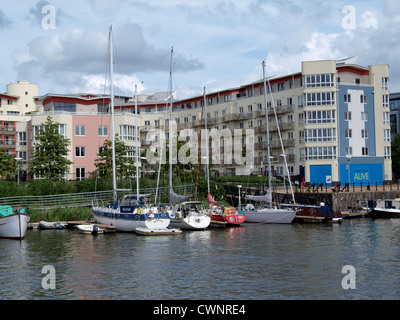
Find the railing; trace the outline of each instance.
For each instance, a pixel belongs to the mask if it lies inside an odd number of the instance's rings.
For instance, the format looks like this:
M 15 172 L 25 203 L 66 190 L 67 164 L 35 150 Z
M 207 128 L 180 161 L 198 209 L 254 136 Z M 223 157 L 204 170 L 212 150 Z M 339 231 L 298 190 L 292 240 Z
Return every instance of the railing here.
M 113 193 L 112 189 L 107 191 L 103 191 L 83 193 L 65 194 L 56 195 L 36 196 L 14 197 L 0 198 L 0 205 L 6 205 L 14 207 L 45 208 L 91 206 L 94 201 L 112 202 L 113 197 Z M 186 195 L 193 195 L 195 190 L 195 185 L 183 185 L 181 186 L 174 186 L 174 191 L 179 194 Z M 163 200 L 165 203 L 169 193 L 169 187 L 158 188 L 158 198 Z M 156 188 L 140 189 L 140 194 L 150 194 L 150 203 L 154 202 L 154 197 L 156 192 Z M 118 198 L 119 198 L 128 193 L 132 194 L 136 194 L 136 190 L 129 190 L 125 191 L 117 191 Z

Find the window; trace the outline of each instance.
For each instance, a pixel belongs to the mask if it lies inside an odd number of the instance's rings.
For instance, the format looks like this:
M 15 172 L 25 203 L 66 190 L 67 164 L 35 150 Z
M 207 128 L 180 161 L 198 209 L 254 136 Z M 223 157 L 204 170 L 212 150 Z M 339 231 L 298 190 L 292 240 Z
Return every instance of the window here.
M 334 85 L 334 74 L 320 74 L 316 75 L 310 75 L 304 76 L 304 81 L 306 89 L 307 88 L 328 87 L 333 87 Z
M 391 159 L 391 147 L 384 147 L 384 158 L 388 160 Z
M 307 136 L 306 137 L 306 142 L 323 142 L 336 141 L 336 129 L 332 128 L 328 128 L 324 129 L 308 129 L 306 132 Z
M 304 96 L 302 95 L 300 96 L 298 96 L 298 108 L 303 108 L 304 98 Z
M 85 168 L 76 168 L 76 180 L 81 180 L 85 179 Z
M 352 147 L 346 147 L 346 156 L 352 156 Z
M 54 111 L 74 112 L 76 112 L 76 104 L 72 103 L 56 102 L 54 102 Z
M 81 125 L 76 125 L 75 128 L 75 136 L 85 136 L 85 126 Z
M 351 112 L 349 111 L 347 112 L 345 112 L 345 119 L 346 121 L 350 121 L 351 119 Z
M 360 101 L 362 104 L 366 104 L 367 102 L 367 96 L 365 95 L 360 95 Z
M 107 104 L 98 104 L 97 107 L 97 112 L 101 114 L 104 113 L 108 113 L 108 109 L 109 105 Z
M 319 92 L 317 93 L 308 93 L 305 95 L 306 99 L 306 106 L 334 105 L 335 103 L 335 93 L 333 92 Z
M 390 113 L 388 112 L 384 112 L 383 115 L 383 124 L 386 125 L 390 125 Z
M 348 138 L 352 138 L 352 129 L 345 129 L 345 138 L 350 139 Z
M 364 129 L 362 129 L 361 132 L 361 138 L 368 139 L 368 130 Z
M 368 113 L 366 112 L 361 112 L 361 120 L 364 121 L 368 121 Z
M 385 129 L 384 132 L 384 142 L 391 142 L 391 136 L 390 131 L 389 129 Z
M 336 159 L 336 147 L 313 147 L 311 148 L 305 148 L 305 156 L 306 160 L 329 160 Z M 301 158 L 304 157 L 301 154 Z M 300 159 L 303 160 L 305 160 L 304 159 Z
M 121 141 L 135 141 L 135 127 L 130 125 L 121 125 L 120 128 L 120 137 Z
M 26 146 L 27 142 L 26 141 L 26 132 L 19 132 L 18 135 L 18 144 L 21 146 Z
M 383 78 L 382 79 L 382 90 L 389 90 L 389 78 L 385 77 Z
M 384 95 L 382 96 L 383 98 L 383 108 L 389 108 L 390 103 L 389 102 L 389 95 Z
M 345 94 L 344 97 L 344 102 L 346 103 L 350 103 L 351 101 L 351 95 L 349 94 Z
M 108 136 L 108 127 L 106 126 L 98 126 L 98 136 Z
M 281 82 L 283 83 L 278 83 L 278 91 L 282 91 L 285 90 L 285 82 Z
M 79 146 L 75 148 L 75 156 L 78 157 L 85 157 L 85 147 L 81 146 Z
M 306 120 L 307 124 L 315 124 L 332 123 L 336 123 L 336 111 L 332 110 L 320 110 L 318 111 L 307 111 L 306 115 L 307 119 Z
M 368 148 L 369 147 L 362 147 L 362 155 L 364 156 L 368 156 L 369 151 Z

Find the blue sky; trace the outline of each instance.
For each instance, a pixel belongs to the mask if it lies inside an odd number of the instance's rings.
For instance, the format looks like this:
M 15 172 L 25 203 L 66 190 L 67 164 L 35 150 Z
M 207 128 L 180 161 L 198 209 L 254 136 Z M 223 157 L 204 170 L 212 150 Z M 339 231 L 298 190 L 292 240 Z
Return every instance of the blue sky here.
M 400 0 L 340 1 L 317 0 L 305 1 L 287 0 L 283 1 L 255 0 L 228 1 L 180 0 L 150 0 L 144 1 L 126 0 L 46 1 L 21 0 L 17 2 L 4 2 L 0 8 L 0 31 L 2 35 L 3 45 L 0 51 L 0 91 L 5 92 L 7 84 L 23 79 L 39 85 L 41 95 L 49 93 L 104 93 L 108 32 L 109 26 L 113 25 L 116 44 L 116 94 L 133 95 L 134 85 L 138 84 L 141 93 L 147 94 L 168 89 L 170 50 L 174 46 L 174 86 L 179 98 L 201 95 L 205 85 L 208 92 L 229 88 L 252 82 L 262 77 L 261 61 L 266 58 L 268 75 L 281 75 L 301 71 L 301 61 L 345 58 L 358 55 L 358 64 L 365 66 L 373 64 L 389 64 L 391 75 L 391 92 L 400 92 L 400 67 L 398 62 L 400 55 Z M 51 5 L 56 13 L 54 19 L 45 22 L 55 21 L 54 28 L 44 28 L 42 22 L 49 17 L 50 11 L 41 12 L 46 5 Z M 353 11 L 342 11 L 347 4 Z

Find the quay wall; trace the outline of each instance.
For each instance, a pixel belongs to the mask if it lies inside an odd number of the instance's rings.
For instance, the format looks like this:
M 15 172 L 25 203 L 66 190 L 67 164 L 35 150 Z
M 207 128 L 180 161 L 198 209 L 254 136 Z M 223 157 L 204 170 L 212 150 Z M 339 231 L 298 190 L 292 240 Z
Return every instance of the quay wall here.
M 387 199 L 400 198 L 400 191 L 398 190 L 374 191 L 353 191 L 345 192 L 323 193 L 302 193 L 301 195 L 310 199 L 314 199 L 319 202 L 323 201 L 327 205 L 331 206 L 333 210 L 347 211 L 349 207 L 356 208 L 358 205 L 358 201 L 363 201 L 383 199 Z

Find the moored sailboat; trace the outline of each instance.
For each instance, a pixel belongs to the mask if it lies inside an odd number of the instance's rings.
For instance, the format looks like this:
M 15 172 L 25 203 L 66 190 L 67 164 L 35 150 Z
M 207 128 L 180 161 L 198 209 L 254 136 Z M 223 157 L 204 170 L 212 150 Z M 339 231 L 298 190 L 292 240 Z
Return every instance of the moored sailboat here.
M 137 182 L 136 195 L 126 195 L 119 200 L 116 200 L 117 196 L 116 177 L 115 144 L 114 113 L 114 99 L 113 76 L 113 34 L 112 27 L 110 27 L 109 36 L 110 58 L 111 92 L 111 121 L 112 153 L 112 165 L 114 200 L 114 204 L 109 204 L 105 206 L 97 205 L 93 205 L 92 214 L 96 222 L 100 224 L 113 225 L 117 227 L 117 231 L 133 232 L 138 228 L 148 228 L 158 230 L 162 229 L 166 231 L 170 223 L 168 212 L 160 210 L 158 206 L 146 206 L 145 197 L 139 194 L 138 151 L 138 145 L 137 100 L 137 86 L 135 86 L 135 113 L 136 161 L 136 178 Z
M 222 205 L 221 207 L 219 202 L 215 201 L 210 191 L 209 163 L 209 148 L 208 135 L 207 112 L 207 107 L 206 90 L 205 87 L 203 92 L 204 108 L 205 121 L 206 159 L 206 168 L 207 190 L 207 201 L 209 204 L 209 215 L 211 219 L 210 227 L 225 227 L 238 226 L 245 221 L 246 217 L 244 214 L 239 214 L 234 207 L 224 208 Z
M 203 230 L 209 226 L 211 220 L 209 216 L 201 212 L 196 206 L 202 204 L 199 202 L 185 201 L 188 199 L 184 196 L 178 195 L 173 191 L 172 174 L 172 146 L 173 142 L 172 125 L 172 112 L 173 104 L 172 85 L 173 63 L 173 47 L 171 50 L 171 63 L 169 87 L 170 94 L 169 96 L 170 100 L 169 121 L 169 186 L 170 190 L 169 194 L 170 208 L 169 210 L 171 226 L 182 229 L 191 230 Z
M 266 123 L 267 145 L 268 171 L 268 187 L 267 194 L 260 196 L 246 196 L 246 199 L 259 203 L 260 207 L 256 208 L 253 204 L 248 204 L 245 208 L 246 222 L 257 223 L 288 224 L 291 224 L 296 215 L 296 209 L 290 208 L 283 208 L 273 207 L 272 202 L 272 194 L 271 190 L 272 182 L 271 157 L 270 150 L 269 123 L 268 114 L 267 93 L 267 89 L 265 71 L 265 61 L 262 62 L 263 71 L 265 112 Z M 287 172 L 288 172 L 287 167 L 285 152 L 281 141 L 282 148 Z M 292 187 L 289 179 L 293 200 L 294 204 L 294 196 Z M 280 137 L 280 133 L 278 121 L 276 121 L 279 135 Z

